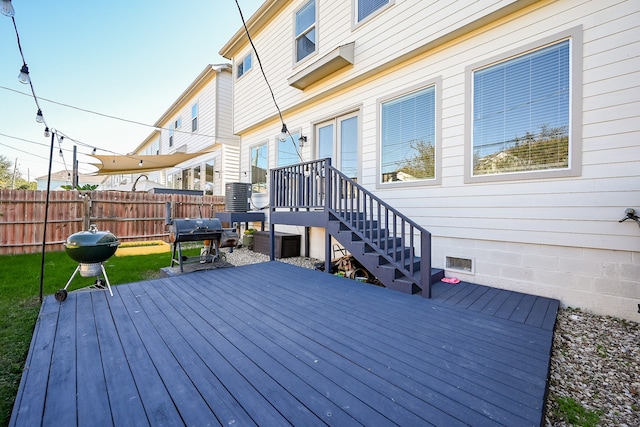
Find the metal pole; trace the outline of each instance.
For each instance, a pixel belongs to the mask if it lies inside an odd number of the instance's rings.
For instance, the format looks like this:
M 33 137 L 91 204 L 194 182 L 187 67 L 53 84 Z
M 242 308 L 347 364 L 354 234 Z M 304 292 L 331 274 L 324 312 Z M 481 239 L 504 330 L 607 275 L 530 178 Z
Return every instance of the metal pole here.
M 54 144 L 55 133 L 51 131 L 51 141 L 48 172 L 47 188 L 45 208 L 45 213 L 43 230 L 42 249 L 41 259 L 40 278 L 40 287 L 39 298 L 41 305 L 43 301 L 43 287 L 44 269 L 45 261 L 46 239 L 46 235 L 48 216 L 49 199 L 50 191 L 51 177 L 52 163 Z
M 79 184 L 78 179 L 78 172 L 77 151 L 77 146 L 73 145 L 73 156 L 72 177 L 72 190 L 76 190 Z

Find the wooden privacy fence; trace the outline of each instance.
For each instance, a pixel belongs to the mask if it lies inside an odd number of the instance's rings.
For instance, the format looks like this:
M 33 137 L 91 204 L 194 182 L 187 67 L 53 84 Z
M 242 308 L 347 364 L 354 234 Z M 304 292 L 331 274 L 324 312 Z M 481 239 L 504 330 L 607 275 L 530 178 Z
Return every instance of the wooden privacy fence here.
M 63 244 L 69 235 L 87 229 L 89 224 L 95 224 L 99 230 L 108 230 L 115 234 L 121 242 L 136 240 L 161 240 L 168 241 L 168 229 L 165 223 L 167 201 L 171 203 L 171 218 L 210 218 L 215 216 L 215 212 L 225 211 L 224 197 L 207 195 L 158 194 L 106 191 L 51 191 L 47 224 L 46 251 L 57 251 L 64 250 Z M 46 191 L 0 189 L 0 255 L 41 252 L 42 248 L 45 212 Z

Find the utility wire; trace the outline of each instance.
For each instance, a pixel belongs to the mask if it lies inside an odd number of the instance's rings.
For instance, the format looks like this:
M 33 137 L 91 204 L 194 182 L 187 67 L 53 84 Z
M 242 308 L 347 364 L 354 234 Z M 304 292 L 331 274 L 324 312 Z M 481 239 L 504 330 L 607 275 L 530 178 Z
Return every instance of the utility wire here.
M 165 128 L 129 119 L 119 117 L 75 106 L 57 101 L 42 97 L 38 99 L 54 104 L 79 111 L 100 116 L 103 117 L 129 123 L 141 126 L 152 128 L 158 130 L 170 130 L 176 133 L 179 133 L 193 135 L 201 137 L 215 138 L 221 140 L 231 140 L 231 138 L 226 138 L 212 135 L 197 133 L 175 129 Z M 31 97 L 31 95 L 12 88 L 0 85 L 0 89 L 2 89 L 22 95 Z

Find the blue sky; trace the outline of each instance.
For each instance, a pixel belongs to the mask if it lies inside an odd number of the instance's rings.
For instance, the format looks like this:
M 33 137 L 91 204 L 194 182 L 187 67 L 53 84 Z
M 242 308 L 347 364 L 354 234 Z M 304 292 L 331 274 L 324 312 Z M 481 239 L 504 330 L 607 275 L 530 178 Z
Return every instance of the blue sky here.
M 228 62 L 217 52 L 243 26 L 234 0 L 203 0 L 136 2 L 117 0 L 106 2 L 71 0 L 53 1 L 13 0 L 16 22 L 24 55 L 37 96 L 75 107 L 146 124 L 152 125 L 208 64 Z M 50 139 L 43 136 L 44 125 L 35 122 L 37 109 L 33 98 L 16 92 L 30 93 L 30 86 L 19 83 L 17 78 L 22 62 L 11 17 L 0 16 L 0 153 L 12 161 L 18 160 L 18 167 L 26 179 L 47 174 Z M 136 148 L 151 132 L 152 128 L 119 121 L 41 100 L 40 104 L 47 124 L 72 138 L 90 146 L 123 154 Z M 77 145 L 79 154 L 90 153 L 92 149 L 64 139 L 62 146 L 67 168 L 71 167 L 73 145 Z M 246 20 L 258 9 L 264 0 L 238 0 Z M 66 169 L 56 142 L 53 172 Z M 80 155 L 80 172 L 87 173 L 96 170 L 85 162 L 90 159 Z

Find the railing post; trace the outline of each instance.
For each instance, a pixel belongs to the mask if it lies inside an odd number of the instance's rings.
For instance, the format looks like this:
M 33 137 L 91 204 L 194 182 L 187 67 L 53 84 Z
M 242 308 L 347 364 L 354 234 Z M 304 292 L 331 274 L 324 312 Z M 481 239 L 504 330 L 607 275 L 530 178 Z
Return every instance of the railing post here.
M 426 298 L 431 298 L 431 250 L 431 235 L 427 232 L 421 232 L 420 241 L 421 241 L 420 270 L 422 290 L 422 296 Z

